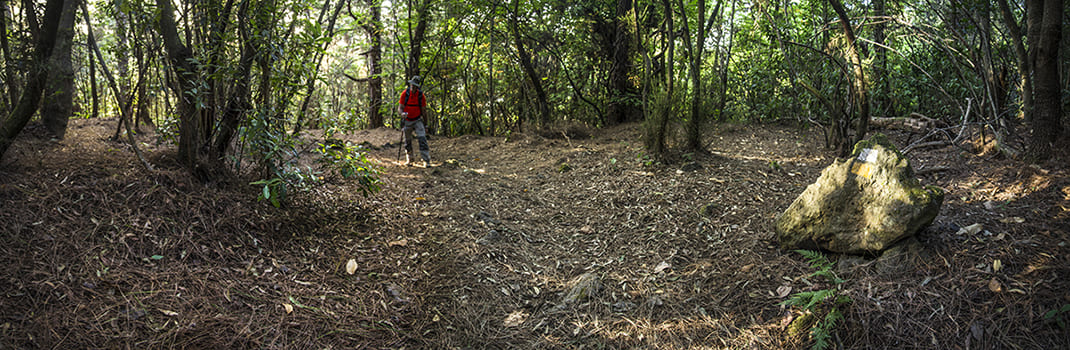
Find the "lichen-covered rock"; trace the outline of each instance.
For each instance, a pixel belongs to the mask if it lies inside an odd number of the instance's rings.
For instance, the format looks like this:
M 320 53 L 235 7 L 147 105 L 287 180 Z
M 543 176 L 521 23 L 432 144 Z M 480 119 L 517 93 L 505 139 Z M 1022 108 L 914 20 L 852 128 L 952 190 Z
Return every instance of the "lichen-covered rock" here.
M 938 213 L 943 200 L 943 190 L 934 186 L 923 187 L 915 177 L 907 159 L 881 134 L 876 134 L 869 140 L 859 141 L 849 159 L 836 161 L 824 170 L 818 180 L 807 188 L 776 221 L 776 233 L 783 249 L 818 249 L 851 254 L 875 254 L 889 247 L 894 243 L 912 235 L 931 223 Z

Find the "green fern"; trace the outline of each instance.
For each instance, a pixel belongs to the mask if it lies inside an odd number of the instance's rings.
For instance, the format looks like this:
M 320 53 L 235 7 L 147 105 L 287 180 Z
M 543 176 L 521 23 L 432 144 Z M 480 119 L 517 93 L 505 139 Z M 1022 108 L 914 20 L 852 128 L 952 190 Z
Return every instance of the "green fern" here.
M 821 315 L 810 330 L 810 336 L 813 342 L 811 349 L 816 350 L 828 349 L 832 344 L 828 342 L 837 323 L 844 318 L 841 309 L 852 302 L 849 296 L 839 294 L 843 291 L 841 286 L 846 280 L 839 278 L 832 269 L 833 265 L 824 255 L 819 252 L 804 250 L 794 250 L 805 258 L 809 265 L 816 270 L 807 277 L 820 277 L 831 283 L 832 287 L 820 290 L 795 293 L 787 300 L 779 305 L 794 306 L 814 315 Z

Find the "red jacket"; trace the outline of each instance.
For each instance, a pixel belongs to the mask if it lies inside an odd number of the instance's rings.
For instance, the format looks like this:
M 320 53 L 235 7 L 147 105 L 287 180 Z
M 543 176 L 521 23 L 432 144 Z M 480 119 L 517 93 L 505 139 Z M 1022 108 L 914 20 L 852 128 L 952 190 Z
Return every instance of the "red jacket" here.
M 426 100 L 422 91 L 418 89 L 414 90 L 415 93 L 410 93 L 410 88 L 407 88 L 401 95 L 398 102 L 403 108 L 404 112 L 408 113 L 407 120 L 412 121 L 418 119 L 422 116 L 422 111 L 426 104 Z

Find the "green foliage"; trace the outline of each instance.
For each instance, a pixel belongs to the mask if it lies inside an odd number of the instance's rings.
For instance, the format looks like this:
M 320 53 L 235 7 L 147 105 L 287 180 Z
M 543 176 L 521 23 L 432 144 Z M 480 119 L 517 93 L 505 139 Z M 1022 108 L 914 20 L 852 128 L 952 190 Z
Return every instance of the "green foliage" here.
M 258 196 L 258 201 L 269 200 L 271 204 L 277 208 L 281 206 L 281 199 L 285 197 L 286 188 L 285 183 L 282 178 L 278 177 L 262 180 L 250 183 L 250 185 L 259 186 L 263 186 Z
M 342 143 L 335 142 L 326 144 L 320 143 L 317 150 L 321 157 L 317 162 L 323 167 L 346 179 L 357 179 L 358 189 L 365 197 L 380 190 L 379 172 L 366 157 L 366 153 L 362 151 L 362 147 L 353 145 L 348 142 Z
M 641 151 L 636 156 L 637 161 L 644 167 L 652 167 L 660 163 L 655 159 L 648 154 Z
M 794 250 L 805 258 L 810 266 L 816 271 L 807 277 L 819 277 L 832 284 L 829 288 L 813 291 L 795 293 L 787 300 L 779 304 L 801 308 L 805 314 L 818 316 L 810 330 L 810 338 L 814 342 L 811 348 L 815 350 L 826 349 L 831 345 L 829 341 L 833 330 L 838 322 L 843 319 L 842 309 L 852 302 L 851 298 L 843 294 L 842 284 L 846 281 L 838 277 L 832 269 L 833 265 L 824 255 L 818 252 L 805 250 Z
M 267 200 L 277 207 L 282 205 L 293 190 L 305 191 L 325 182 L 322 172 L 314 170 L 310 167 L 298 167 L 299 154 L 297 147 L 297 141 L 293 136 L 279 130 L 270 123 L 271 118 L 253 118 L 244 132 L 245 141 L 250 145 L 249 154 L 262 169 L 265 179 L 250 183 L 261 187 L 257 200 Z M 361 147 L 335 139 L 330 139 L 317 145 L 315 151 L 318 157 L 314 162 L 331 175 L 346 179 L 357 179 L 356 189 L 366 196 L 380 190 L 379 172 L 367 158 Z
M 1067 326 L 1065 318 L 1070 311 L 1070 304 L 1064 304 L 1061 308 L 1053 309 L 1045 313 L 1043 317 L 1044 320 L 1054 320 L 1062 330 L 1067 328 Z

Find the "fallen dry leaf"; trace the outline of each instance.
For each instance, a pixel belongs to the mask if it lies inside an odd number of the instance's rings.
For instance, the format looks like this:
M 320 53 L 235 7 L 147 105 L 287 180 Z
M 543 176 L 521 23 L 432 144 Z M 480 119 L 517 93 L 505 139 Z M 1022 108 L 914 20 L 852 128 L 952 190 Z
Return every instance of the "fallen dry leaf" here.
M 793 287 L 789 286 L 781 286 L 777 288 L 776 292 L 778 296 L 778 297 L 782 298 L 788 296 L 791 292 Z
M 994 260 L 992 265 L 993 269 L 994 272 L 998 272 L 1001 270 L 1002 266 L 1001 260 L 997 259 L 995 260 Z
M 349 259 L 346 265 L 346 270 L 349 275 L 353 275 L 356 272 L 357 266 L 355 259 Z
M 993 292 L 998 293 L 1002 291 L 1002 286 L 1000 282 L 995 278 L 993 278 L 989 281 L 988 286 L 989 290 Z
M 516 327 L 521 325 L 525 321 L 528 316 L 528 314 L 518 310 L 509 314 L 503 322 L 505 327 Z
M 666 270 L 667 269 L 671 268 L 671 265 L 669 263 L 662 261 L 664 262 L 659 263 L 654 269 L 654 273 L 660 273 Z
M 964 227 L 960 229 L 957 233 L 958 235 L 967 234 L 973 235 L 978 233 L 982 231 L 983 227 L 981 223 L 975 223 L 975 224 Z
M 1000 222 L 1004 223 L 1013 224 L 1024 223 L 1026 219 L 1019 217 L 1008 217 L 1010 218 L 1005 218 L 1000 220 Z
M 291 314 L 293 311 L 293 307 L 292 305 L 287 303 L 283 303 L 282 305 L 284 308 L 287 314 Z
M 407 246 L 407 239 L 400 239 L 402 240 L 393 241 L 389 242 L 388 245 L 390 247 L 399 246 L 403 246 L 401 247 Z

